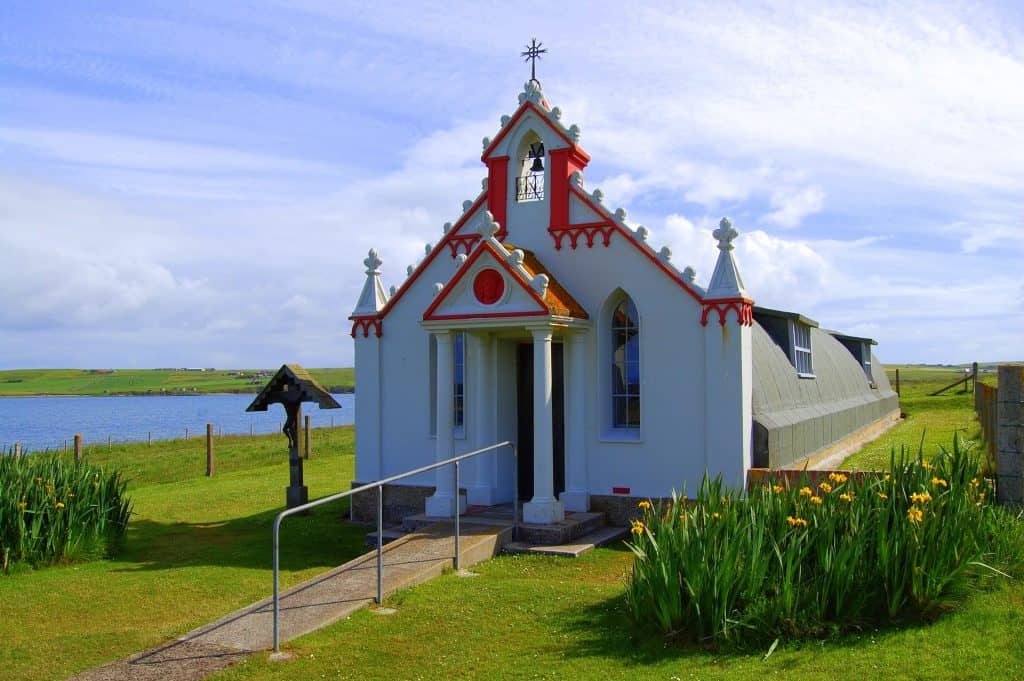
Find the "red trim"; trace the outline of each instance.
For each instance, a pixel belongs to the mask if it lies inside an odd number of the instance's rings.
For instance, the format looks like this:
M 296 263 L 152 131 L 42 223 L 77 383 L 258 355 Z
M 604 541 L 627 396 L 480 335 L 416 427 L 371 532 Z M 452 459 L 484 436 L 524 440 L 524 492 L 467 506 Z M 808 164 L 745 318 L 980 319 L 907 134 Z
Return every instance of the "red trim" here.
M 612 487 L 612 494 L 623 494 L 627 495 L 631 493 L 631 488 L 627 487 Z
M 611 229 L 620 233 L 635 247 L 685 291 L 697 302 L 703 302 L 702 296 L 689 286 L 675 271 L 671 269 L 644 245 L 638 242 L 632 231 L 624 228 L 616 222 L 605 208 L 597 204 L 584 192 L 574 185 L 570 183 L 570 192 L 574 194 L 589 207 L 599 215 L 603 215 L 608 218 Z M 556 250 L 559 246 L 560 239 L 557 232 L 575 227 L 578 225 L 561 225 L 557 226 L 551 225 L 548 230 L 556 242 Z M 584 228 L 602 223 L 585 223 Z M 610 236 L 603 241 L 605 246 L 609 246 Z
M 547 229 L 555 241 L 555 250 L 561 250 L 564 237 L 569 235 L 571 248 L 575 250 L 578 244 L 578 240 L 581 235 L 586 235 L 586 244 L 589 249 L 593 247 L 595 238 L 598 234 L 602 234 L 602 242 L 605 247 L 609 246 L 611 235 L 615 230 L 613 224 L 606 222 L 593 222 L 595 223 L 576 224 L 564 227 L 551 227 Z
M 569 225 L 569 188 L 570 176 L 577 171 L 582 171 L 588 163 L 589 159 L 580 154 L 575 146 L 561 149 L 554 149 L 549 152 L 550 160 L 550 216 L 549 225 Z
M 445 286 L 441 293 L 424 312 L 423 320 L 465 319 L 493 317 L 526 316 L 551 315 L 550 309 L 544 301 L 522 277 L 508 265 L 503 254 L 498 253 L 490 242 L 484 241 L 480 247 L 471 255 Z M 515 313 L 489 313 L 434 316 L 434 312 L 456 287 L 458 283 L 466 274 L 472 266 L 486 252 L 490 253 L 492 257 L 538 304 L 542 311 Z
M 506 227 L 507 211 L 509 156 L 497 156 L 487 159 L 488 173 L 488 191 L 487 206 L 495 220 L 500 226 L 498 234 L 499 238 L 503 238 L 507 233 Z
M 377 315 L 378 318 L 383 319 L 391 309 L 442 250 L 443 246 L 447 245 L 459 235 L 457 233 L 486 200 L 489 193 L 485 191 L 478 197 L 469 210 L 464 213 L 450 230 L 442 238 L 401 286 Z M 455 257 L 454 249 L 451 257 Z
M 380 338 L 382 335 L 382 319 L 374 317 L 352 317 L 353 323 L 350 334 L 352 338 L 356 338 L 358 330 L 362 329 L 362 334 L 365 339 L 369 336 L 369 330 L 371 326 L 375 329 L 375 337 Z
M 472 250 L 475 245 L 481 238 L 479 234 L 466 234 L 464 235 L 457 235 L 452 237 L 447 244 L 451 252 L 453 258 L 457 256 L 460 249 L 468 255 Z
M 481 160 L 486 163 L 489 155 L 498 144 L 507 136 L 527 110 L 532 110 L 545 122 L 547 126 L 564 140 L 569 145 L 577 148 L 577 153 L 589 162 L 590 158 L 586 152 L 578 148 L 574 141 L 556 125 L 549 120 L 548 114 L 540 109 L 532 102 L 527 99 L 518 109 L 506 125 L 502 128 L 494 139 L 482 153 Z
M 550 311 L 519 312 L 511 312 L 493 313 L 471 314 L 435 315 L 430 317 L 430 321 L 454 320 L 465 320 L 486 318 L 537 317 L 535 316 L 545 317 L 551 315 Z
M 730 298 L 732 299 L 704 300 L 701 321 L 701 325 L 706 327 L 710 311 L 718 312 L 719 322 L 722 327 L 726 324 L 728 312 L 732 310 L 736 312 L 737 320 L 741 326 L 753 326 L 753 301 L 745 298 Z

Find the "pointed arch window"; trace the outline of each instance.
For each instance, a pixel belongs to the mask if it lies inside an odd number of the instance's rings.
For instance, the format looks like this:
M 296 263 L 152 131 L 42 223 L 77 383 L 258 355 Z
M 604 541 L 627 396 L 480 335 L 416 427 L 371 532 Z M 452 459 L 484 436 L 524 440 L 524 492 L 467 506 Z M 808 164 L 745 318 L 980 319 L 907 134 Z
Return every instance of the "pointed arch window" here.
M 610 318 L 611 354 L 611 424 L 614 429 L 639 429 L 641 425 L 640 401 L 641 397 L 640 364 L 640 330 L 639 317 L 633 301 L 627 296 L 615 308 Z
M 545 198 L 545 149 L 543 141 L 536 133 L 532 131 L 525 135 L 520 145 L 520 168 L 516 180 L 516 202 L 540 201 Z

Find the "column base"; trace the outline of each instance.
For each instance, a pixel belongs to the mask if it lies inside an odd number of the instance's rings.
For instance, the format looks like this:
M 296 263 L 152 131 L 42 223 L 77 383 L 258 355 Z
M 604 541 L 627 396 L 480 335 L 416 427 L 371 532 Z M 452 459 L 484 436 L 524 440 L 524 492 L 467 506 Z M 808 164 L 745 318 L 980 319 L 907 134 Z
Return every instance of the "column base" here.
M 585 512 L 589 511 L 589 493 L 586 491 L 572 491 L 568 490 L 563 492 L 559 496 L 559 501 L 563 504 L 565 511 L 581 512 Z
M 425 504 L 425 515 L 432 517 L 450 518 L 454 516 L 455 500 L 455 496 L 440 496 L 436 494 L 427 498 Z M 458 512 L 460 516 L 465 512 L 466 506 L 466 496 L 460 493 L 458 496 Z
M 491 506 L 496 504 L 496 498 L 495 491 L 491 486 L 471 486 L 466 488 L 468 503 L 472 505 L 485 506 Z
M 565 514 L 562 502 L 552 499 L 547 500 L 533 500 L 524 504 L 522 508 L 522 518 L 524 523 L 529 524 L 552 524 L 564 520 Z

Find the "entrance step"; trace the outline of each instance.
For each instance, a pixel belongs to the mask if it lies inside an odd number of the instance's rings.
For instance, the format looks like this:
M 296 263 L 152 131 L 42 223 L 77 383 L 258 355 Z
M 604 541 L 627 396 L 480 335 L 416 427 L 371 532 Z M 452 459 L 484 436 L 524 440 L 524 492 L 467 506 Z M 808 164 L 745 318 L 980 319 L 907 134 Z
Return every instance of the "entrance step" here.
M 505 545 L 504 551 L 508 553 L 519 553 L 553 555 L 575 558 L 597 547 L 627 538 L 629 532 L 628 528 L 616 527 L 603 527 L 582 536 L 570 543 L 555 545 L 538 545 L 523 541 L 512 542 Z
M 534 546 L 543 546 L 564 545 L 606 526 L 606 518 L 604 512 L 568 512 L 564 520 L 551 524 L 520 524 L 518 540 Z M 491 507 L 469 507 L 464 515 L 460 516 L 460 521 L 464 526 L 481 525 L 500 525 L 511 528 L 513 524 L 512 507 L 510 503 Z M 443 519 L 422 514 L 417 514 L 403 518 L 402 529 L 409 533 L 441 521 L 451 522 L 450 519 Z
M 385 527 L 382 532 L 383 544 L 387 545 L 389 543 L 405 537 L 410 533 L 401 526 Z M 377 547 L 377 532 L 374 531 L 366 534 L 364 541 L 364 545 L 369 548 Z

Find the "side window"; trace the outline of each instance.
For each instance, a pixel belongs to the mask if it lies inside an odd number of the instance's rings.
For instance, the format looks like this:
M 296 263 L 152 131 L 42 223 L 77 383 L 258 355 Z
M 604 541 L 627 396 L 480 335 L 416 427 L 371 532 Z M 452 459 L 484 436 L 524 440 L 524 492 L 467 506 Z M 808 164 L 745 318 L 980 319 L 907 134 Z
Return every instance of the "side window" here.
M 453 424 L 454 432 L 457 437 L 464 436 L 465 420 L 465 335 L 462 331 L 452 334 L 453 362 Z M 429 432 L 432 437 L 437 435 L 437 343 L 435 337 L 431 334 L 429 340 L 429 395 L 430 415 Z
M 633 301 L 627 297 L 614 308 L 609 331 L 611 338 L 611 346 L 610 368 L 612 373 L 611 388 L 611 425 L 617 429 L 639 429 L 641 424 L 640 419 L 640 333 L 639 318 Z
M 798 322 L 791 322 L 792 335 L 793 363 L 799 376 L 804 377 L 814 377 L 813 371 L 810 336 L 810 328 L 807 326 Z

